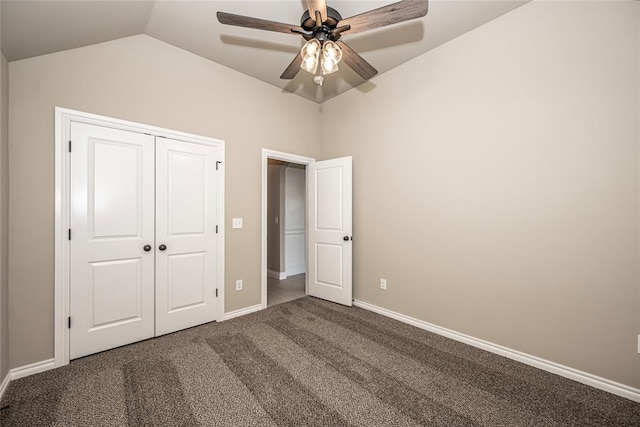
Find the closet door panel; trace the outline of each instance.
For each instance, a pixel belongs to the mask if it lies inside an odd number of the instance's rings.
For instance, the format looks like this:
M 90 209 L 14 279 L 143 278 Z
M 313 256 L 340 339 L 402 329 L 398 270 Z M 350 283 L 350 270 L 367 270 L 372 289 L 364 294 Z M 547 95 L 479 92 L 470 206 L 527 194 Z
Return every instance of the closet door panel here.
M 158 138 L 156 142 L 156 321 L 156 336 L 215 320 L 217 316 L 216 289 L 216 230 L 217 182 L 216 163 L 218 154 L 216 147 L 184 142 L 165 138 Z
M 144 250 L 144 245 L 154 246 L 154 142 L 152 136 L 87 124 L 71 123 L 71 134 L 73 149 L 71 156 L 71 235 L 70 314 L 71 318 L 70 341 L 70 359 L 76 358 L 154 336 L 154 252 Z

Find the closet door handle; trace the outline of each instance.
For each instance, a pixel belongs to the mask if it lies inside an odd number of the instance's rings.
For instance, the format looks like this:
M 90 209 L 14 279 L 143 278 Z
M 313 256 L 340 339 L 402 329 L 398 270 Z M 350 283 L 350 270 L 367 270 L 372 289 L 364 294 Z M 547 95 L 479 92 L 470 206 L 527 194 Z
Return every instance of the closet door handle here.
M 167 249 L 166 245 L 162 244 L 159 246 L 159 250 L 161 251 L 165 251 Z
M 143 247 L 144 251 L 148 252 L 153 248 L 150 245 L 146 245 Z

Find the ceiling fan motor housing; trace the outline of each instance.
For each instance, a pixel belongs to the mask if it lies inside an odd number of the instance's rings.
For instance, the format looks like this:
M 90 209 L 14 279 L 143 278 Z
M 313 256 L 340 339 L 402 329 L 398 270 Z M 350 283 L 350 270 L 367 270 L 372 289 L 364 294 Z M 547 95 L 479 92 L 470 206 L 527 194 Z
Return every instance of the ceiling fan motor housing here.
M 327 13 L 327 19 L 323 23 L 323 27 L 327 27 L 329 31 L 330 30 L 336 28 L 338 23 L 343 19 L 339 12 L 332 8 L 328 6 L 326 7 Z M 311 17 L 308 10 L 303 13 L 301 18 L 301 22 L 300 26 L 307 31 L 318 31 L 323 29 L 316 26 L 315 17 Z

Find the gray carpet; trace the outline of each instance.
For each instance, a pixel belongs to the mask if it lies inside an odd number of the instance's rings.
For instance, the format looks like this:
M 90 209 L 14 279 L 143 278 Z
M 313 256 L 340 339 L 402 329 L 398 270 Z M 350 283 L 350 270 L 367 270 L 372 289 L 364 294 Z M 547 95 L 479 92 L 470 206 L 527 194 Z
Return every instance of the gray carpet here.
M 213 323 L 75 360 L 69 366 L 13 381 L 0 404 L 0 425 L 7 426 L 415 426 L 421 425 L 552 426 L 640 426 L 640 404 L 595 389 L 357 308 L 349 308 L 307 297 L 219 324 Z

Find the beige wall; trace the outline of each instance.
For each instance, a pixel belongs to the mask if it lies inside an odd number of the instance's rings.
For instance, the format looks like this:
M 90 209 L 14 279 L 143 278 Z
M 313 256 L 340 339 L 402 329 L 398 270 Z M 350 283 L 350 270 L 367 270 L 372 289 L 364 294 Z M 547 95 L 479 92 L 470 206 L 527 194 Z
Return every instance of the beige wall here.
M 9 339 L 8 316 L 8 212 L 9 189 L 8 176 L 9 176 L 8 159 L 8 65 L 4 55 L 0 53 L 0 383 L 4 379 L 9 370 Z
M 319 139 L 300 140 L 297 135 L 310 134 L 308 128 L 317 128 L 318 105 L 312 103 L 224 67 L 146 36 L 136 36 L 107 43 L 9 63 L 10 125 L 9 135 L 11 160 L 9 168 L 11 186 L 10 203 L 9 259 L 10 362 L 13 368 L 53 357 L 54 219 L 54 105 L 222 139 L 226 141 L 225 177 L 226 181 L 226 260 L 225 309 L 229 311 L 260 303 L 261 193 L 261 147 L 315 157 L 319 151 Z M 244 217 L 244 229 L 231 229 L 232 217 Z M 234 285 L 236 279 L 244 279 L 244 290 L 236 293 Z
M 355 89 L 322 105 L 321 120 L 324 132 L 321 159 L 352 154 L 354 161 L 354 298 L 619 382 L 640 388 L 640 356 L 637 352 L 640 310 L 639 297 L 639 89 L 639 2 L 533 2 L 374 79 L 375 89 L 363 93 Z M 340 138 L 333 138 L 325 131 L 340 122 Z M 381 276 L 389 281 L 386 292 L 378 288 Z

